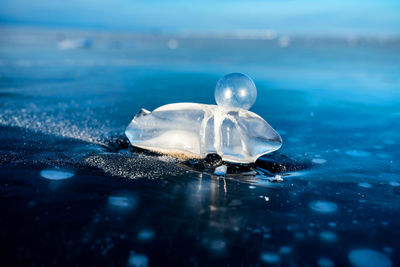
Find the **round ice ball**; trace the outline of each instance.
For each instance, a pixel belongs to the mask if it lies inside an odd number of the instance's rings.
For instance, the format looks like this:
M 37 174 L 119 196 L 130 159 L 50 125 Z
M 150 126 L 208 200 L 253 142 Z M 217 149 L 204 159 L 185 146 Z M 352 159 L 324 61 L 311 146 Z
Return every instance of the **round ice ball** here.
M 240 73 L 232 73 L 226 75 L 220 79 L 217 83 L 215 91 L 215 99 L 218 105 L 225 108 L 236 108 L 249 109 L 254 103 L 256 99 L 257 95 L 257 90 L 255 85 L 252 79 L 245 75 Z

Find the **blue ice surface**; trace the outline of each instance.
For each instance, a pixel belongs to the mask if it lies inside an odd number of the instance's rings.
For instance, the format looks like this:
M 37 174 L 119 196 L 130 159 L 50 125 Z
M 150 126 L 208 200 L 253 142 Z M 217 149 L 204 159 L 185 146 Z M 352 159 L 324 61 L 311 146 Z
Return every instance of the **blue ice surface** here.
M 292 37 L 290 44 L 283 48 L 277 40 L 244 40 L 213 38 L 196 38 L 155 34 L 151 36 L 119 33 L 77 32 L 60 29 L 31 29 L 5 26 L 0 28 L 0 52 L 0 163 L 1 179 L 7 190 L 2 192 L 7 207 L 1 229 L 13 229 L 2 233 L 12 239 L 16 249 L 26 245 L 26 235 L 18 236 L 20 223 L 3 223 L 17 213 L 30 222 L 24 225 L 36 242 L 38 236 L 54 246 L 54 253 L 42 252 L 47 258 L 66 248 L 69 241 L 53 243 L 52 236 L 59 237 L 54 229 L 62 229 L 73 236 L 72 244 L 80 244 L 81 239 L 96 242 L 95 248 L 119 248 L 103 254 L 110 259 L 120 258 L 129 265 L 168 262 L 168 257 L 178 256 L 169 251 L 187 252 L 192 258 L 181 261 L 211 265 L 216 258 L 227 264 L 257 265 L 263 263 L 294 265 L 345 266 L 351 264 L 359 267 L 367 261 L 388 266 L 399 263 L 400 195 L 400 120 L 399 39 L 359 39 L 355 44 L 344 37 L 320 38 Z M 263 175 L 217 176 L 183 168 L 168 157 L 132 153 L 125 147 L 124 153 L 104 151 L 104 146 L 121 135 L 132 118 L 142 108 L 152 110 L 162 105 L 177 102 L 193 102 L 214 104 L 214 85 L 224 74 L 239 71 L 252 77 L 258 89 L 257 101 L 251 109 L 265 119 L 283 135 L 283 147 L 277 152 L 292 159 L 310 163 L 307 170 L 298 169 L 278 174 L 284 181 L 272 181 Z M 59 41 L 66 39 L 91 39 L 91 47 L 60 49 Z M 65 179 L 74 177 L 53 190 L 43 185 L 45 179 Z M 72 215 L 74 229 L 68 231 L 69 223 L 65 223 L 65 211 Z M 53 168 L 55 162 L 65 166 L 71 165 L 70 171 Z M 40 222 L 58 227 L 43 227 L 43 232 L 37 230 Z M 16 141 L 15 129 L 23 131 Z M 212 254 L 208 261 L 198 256 Z M 77 226 L 83 237 L 75 237 Z M 101 250 L 92 254 L 97 258 Z

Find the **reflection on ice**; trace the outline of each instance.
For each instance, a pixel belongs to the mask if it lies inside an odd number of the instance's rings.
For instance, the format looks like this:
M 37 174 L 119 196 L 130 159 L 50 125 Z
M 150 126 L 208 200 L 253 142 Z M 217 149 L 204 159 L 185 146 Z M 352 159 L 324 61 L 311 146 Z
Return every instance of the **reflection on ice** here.
M 163 106 L 151 112 L 143 110 L 136 115 L 126 130 L 126 134 L 132 145 L 157 152 L 187 158 L 204 158 L 210 154 L 218 154 L 225 161 L 243 163 L 255 162 L 260 156 L 280 148 L 282 141 L 280 136 L 269 124 L 256 114 L 249 111 L 239 109 L 223 110 L 217 106 L 192 103 L 179 103 Z

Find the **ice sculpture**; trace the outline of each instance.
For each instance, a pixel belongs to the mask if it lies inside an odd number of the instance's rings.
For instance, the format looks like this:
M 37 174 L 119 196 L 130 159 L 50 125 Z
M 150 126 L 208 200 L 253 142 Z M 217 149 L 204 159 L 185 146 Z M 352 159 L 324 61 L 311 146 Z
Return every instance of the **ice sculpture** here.
M 254 104 L 258 92 L 253 82 L 248 76 L 238 73 L 233 73 L 225 76 L 218 81 L 215 92 L 215 98 L 218 105 L 212 105 L 193 103 L 175 103 L 162 106 L 151 112 L 143 109 L 136 115 L 128 126 L 125 132 L 130 142 L 134 146 L 156 152 L 170 155 L 181 158 L 205 158 L 208 154 L 217 153 L 225 162 L 238 163 L 251 163 L 256 161 L 258 157 L 279 149 L 283 143 L 279 134 L 264 120 L 256 114 L 247 110 Z

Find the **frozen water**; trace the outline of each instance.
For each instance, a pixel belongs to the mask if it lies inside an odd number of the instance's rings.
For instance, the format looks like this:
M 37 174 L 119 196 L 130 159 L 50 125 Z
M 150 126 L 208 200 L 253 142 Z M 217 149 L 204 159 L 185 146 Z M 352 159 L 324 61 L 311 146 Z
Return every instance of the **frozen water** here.
M 119 37 L 104 34 L 105 38 L 93 36 L 93 49 L 60 51 L 57 46 L 62 31 L 55 30 L 55 37 L 51 41 L 48 34 L 19 34 L 14 38 L 22 41 L 8 43 L 14 32 L 12 28 L 5 33 L 3 28 L 1 67 L 0 118 L 1 132 L 0 173 L 2 188 L 2 202 L 1 235 L 7 242 L 7 250 L 21 253 L 4 253 L 3 262 L 30 262 L 34 265 L 46 265 L 67 260 L 73 265 L 82 258 L 91 265 L 190 265 L 204 266 L 229 265 L 260 266 L 278 258 L 276 265 L 319 266 L 353 266 L 348 257 L 352 249 L 367 248 L 383 253 L 396 267 L 399 261 L 400 237 L 400 150 L 399 125 L 400 97 L 398 71 L 398 41 L 380 45 L 371 41 L 350 50 L 331 39 L 319 41 L 315 44 L 297 37 L 283 53 L 275 42 L 228 40 L 222 48 L 222 39 L 201 40 L 164 35 L 151 35 L 148 40 L 134 35 Z M 230 70 L 234 65 L 257 75 L 258 100 L 250 110 L 264 118 L 276 129 L 283 129 L 292 141 L 278 153 L 261 158 L 252 168 L 260 173 L 253 175 L 241 173 L 248 168 L 242 166 L 232 179 L 219 179 L 212 173 L 215 161 L 205 162 L 207 169 L 205 173 L 176 161 L 173 157 L 120 152 L 128 147 L 127 139 L 121 136 L 137 111 L 143 106 L 151 111 L 164 104 L 190 100 L 214 105 L 214 90 L 217 73 Z M 75 174 L 71 179 L 56 181 L 44 179 L 39 173 L 45 169 L 54 169 L 56 164 Z M 337 234 L 337 242 L 327 243 L 319 237 L 324 230 Z M 272 183 L 267 179 L 272 175 L 281 175 L 285 182 Z M 179 42 L 177 49 L 172 51 L 166 44 L 173 38 Z M 360 157 L 352 150 L 370 152 L 369 156 Z M 325 164 L 314 164 L 311 159 L 327 159 Z M 358 187 L 359 182 L 368 182 L 373 188 Z M 292 248 L 291 254 L 284 254 L 283 245 Z M 320 66 L 338 71 L 333 76 Z M 52 246 L 37 247 L 37 240 Z M 67 39 L 78 39 L 80 35 L 67 35 Z M 234 173 L 236 166 L 229 165 L 228 172 Z M 397 142 L 391 145 L 382 141 L 390 139 Z M 389 160 L 378 158 L 384 154 L 391 156 Z M 153 239 L 146 241 L 151 235 L 146 229 L 154 232 Z M 308 205 L 314 201 L 325 201 L 313 206 Z M 23 46 L 26 40 L 35 46 Z M 319 90 L 322 79 L 325 90 Z M 263 168 L 277 172 L 261 172 Z
M 191 103 L 177 103 L 163 106 L 151 112 L 144 110 L 140 111 L 134 118 L 127 128 L 125 133 L 132 145 L 153 151 L 188 158 L 204 158 L 207 154 L 217 153 L 224 161 L 242 163 L 256 162 L 257 158 L 280 148 L 282 143 L 281 137 L 268 123 L 256 114 L 242 109 L 226 110 L 214 105 L 210 105 Z
M 282 140 L 279 134 L 264 120 L 258 115 L 242 108 L 248 108 L 254 103 L 256 95 L 254 83 L 246 75 L 230 74 L 218 81 L 215 97 L 219 106 L 193 103 L 178 103 L 161 106 L 152 112 L 142 109 L 134 118 L 127 128 L 125 132 L 131 144 L 137 147 L 185 158 L 203 158 L 209 154 L 218 154 L 224 161 L 238 163 L 248 163 L 255 162 L 257 158 L 280 148 L 282 144 Z

